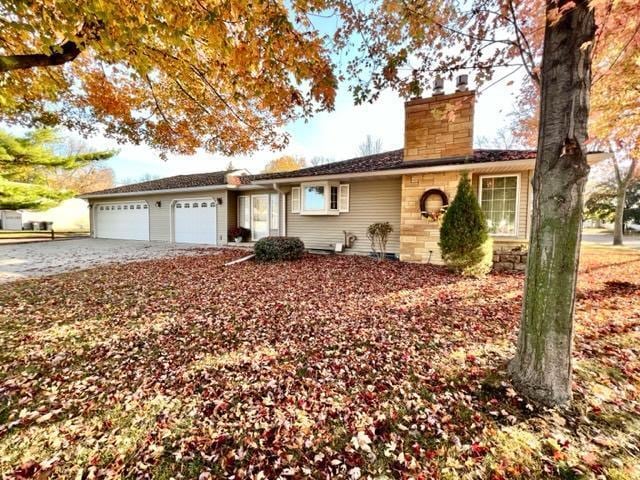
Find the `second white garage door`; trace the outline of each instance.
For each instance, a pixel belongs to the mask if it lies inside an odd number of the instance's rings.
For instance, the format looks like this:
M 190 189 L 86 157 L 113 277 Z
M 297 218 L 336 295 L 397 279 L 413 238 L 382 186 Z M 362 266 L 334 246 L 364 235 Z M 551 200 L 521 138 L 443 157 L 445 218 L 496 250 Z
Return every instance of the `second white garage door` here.
M 216 244 L 216 203 L 211 199 L 187 199 L 174 201 L 173 209 L 174 227 L 174 242 L 181 243 Z

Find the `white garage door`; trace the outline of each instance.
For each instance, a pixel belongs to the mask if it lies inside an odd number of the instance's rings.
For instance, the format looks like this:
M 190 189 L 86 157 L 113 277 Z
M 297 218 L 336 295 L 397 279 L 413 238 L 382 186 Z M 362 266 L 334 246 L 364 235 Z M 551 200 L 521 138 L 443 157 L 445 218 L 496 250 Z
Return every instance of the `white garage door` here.
M 149 240 L 149 210 L 146 202 L 118 202 L 116 203 L 104 204 L 96 205 L 95 217 L 96 221 L 96 237 L 101 238 L 141 240 Z
M 176 243 L 216 244 L 216 209 L 215 202 L 210 199 L 194 199 L 176 200 L 173 207 L 174 215 L 174 239 Z

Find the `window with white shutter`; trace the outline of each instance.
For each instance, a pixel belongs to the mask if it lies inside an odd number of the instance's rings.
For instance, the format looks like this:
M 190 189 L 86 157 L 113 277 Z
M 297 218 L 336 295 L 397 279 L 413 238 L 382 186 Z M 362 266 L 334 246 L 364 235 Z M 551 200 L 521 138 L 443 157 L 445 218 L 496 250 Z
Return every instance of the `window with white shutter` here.
M 300 213 L 300 187 L 293 187 L 291 191 L 291 212 L 294 213 Z
M 339 187 L 339 198 L 338 202 L 339 208 L 339 212 L 349 212 L 349 199 L 350 193 L 349 184 L 340 184 Z

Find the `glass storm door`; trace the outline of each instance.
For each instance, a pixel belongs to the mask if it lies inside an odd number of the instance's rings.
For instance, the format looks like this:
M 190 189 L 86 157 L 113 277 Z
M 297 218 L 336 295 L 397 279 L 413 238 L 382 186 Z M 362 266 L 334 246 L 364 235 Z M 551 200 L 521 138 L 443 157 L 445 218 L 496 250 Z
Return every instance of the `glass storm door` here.
M 252 235 L 252 240 L 258 240 L 269 235 L 269 195 L 251 195 L 252 219 L 252 229 L 251 227 Z

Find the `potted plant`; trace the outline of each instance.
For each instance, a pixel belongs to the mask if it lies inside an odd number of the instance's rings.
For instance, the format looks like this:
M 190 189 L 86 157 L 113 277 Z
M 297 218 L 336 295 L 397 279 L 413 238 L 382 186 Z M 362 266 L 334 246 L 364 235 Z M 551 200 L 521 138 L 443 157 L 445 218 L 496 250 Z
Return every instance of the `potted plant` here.
M 229 237 L 233 239 L 236 243 L 241 243 L 244 239 L 248 238 L 249 232 L 249 230 L 245 228 L 241 227 L 234 227 L 229 230 Z

